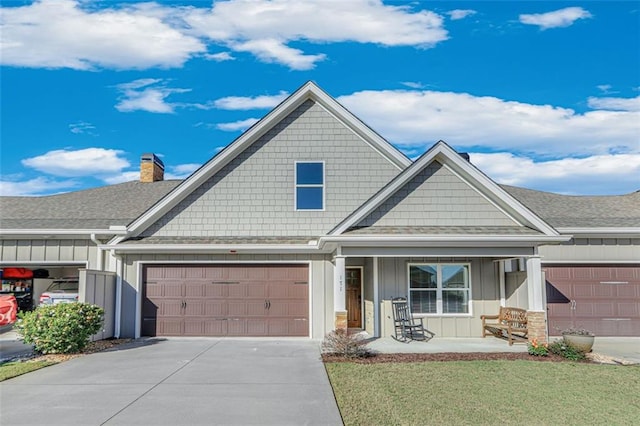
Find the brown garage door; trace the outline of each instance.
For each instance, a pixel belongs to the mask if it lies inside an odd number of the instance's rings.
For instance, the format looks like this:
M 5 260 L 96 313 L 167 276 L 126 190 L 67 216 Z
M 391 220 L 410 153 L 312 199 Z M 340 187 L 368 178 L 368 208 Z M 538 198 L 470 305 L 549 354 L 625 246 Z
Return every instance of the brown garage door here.
M 547 291 L 549 330 L 550 335 L 558 335 L 560 330 L 573 326 L 588 329 L 600 336 L 640 336 L 640 267 L 621 266 L 617 267 L 609 266 L 555 266 L 544 268 L 547 282 Z
M 146 266 L 143 273 L 144 285 L 142 313 L 142 335 L 155 336 L 309 336 L 309 326 L 308 265 L 223 265 L 189 266 L 166 265 L 162 266 Z

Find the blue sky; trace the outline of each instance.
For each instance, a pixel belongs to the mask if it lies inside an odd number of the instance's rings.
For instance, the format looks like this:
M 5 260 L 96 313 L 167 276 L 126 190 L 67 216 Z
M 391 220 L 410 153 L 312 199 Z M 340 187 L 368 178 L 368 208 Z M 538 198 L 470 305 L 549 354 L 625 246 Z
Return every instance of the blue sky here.
M 164 160 L 167 178 L 185 178 L 306 81 L 312 80 L 412 159 L 440 140 L 444 140 L 458 150 L 471 153 L 471 161 L 497 182 L 564 194 L 621 194 L 640 190 L 640 1 L 472 1 L 342 1 L 258 0 L 138 2 L 51 0 L 33 2 L 4 0 L 1 10 L 1 164 L 0 193 L 4 195 L 43 195 L 77 190 L 137 179 L 140 154 L 153 151 Z

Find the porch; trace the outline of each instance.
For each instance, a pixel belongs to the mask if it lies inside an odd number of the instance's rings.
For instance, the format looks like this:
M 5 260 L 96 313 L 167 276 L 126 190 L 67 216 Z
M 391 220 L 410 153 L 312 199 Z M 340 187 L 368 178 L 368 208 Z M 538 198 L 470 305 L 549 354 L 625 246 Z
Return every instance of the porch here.
M 427 342 L 417 341 L 412 341 L 408 343 L 399 342 L 389 337 L 384 337 L 380 338 L 372 338 L 366 347 L 380 353 L 474 353 L 478 352 L 489 353 L 514 353 L 527 352 L 527 345 L 523 343 L 515 344 L 511 346 L 504 340 L 497 339 L 492 337 L 482 338 L 460 338 L 434 337 Z

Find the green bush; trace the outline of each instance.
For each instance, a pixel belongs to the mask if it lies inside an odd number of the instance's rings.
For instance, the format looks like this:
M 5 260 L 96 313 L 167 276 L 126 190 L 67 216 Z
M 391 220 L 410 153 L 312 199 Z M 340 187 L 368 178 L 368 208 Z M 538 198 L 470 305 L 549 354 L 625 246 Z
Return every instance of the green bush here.
M 25 343 L 33 344 L 36 351 L 43 354 L 56 353 L 76 353 L 82 351 L 88 343 L 90 336 L 98 332 L 102 328 L 104 310 L 98 306 L 79 302 L 75 303 L 62 303 L 54 305 L 42 305 L 33 311 L 20 313 L 19 318 L 14 327 L 21 336 Z
M 555 341 L 548 346 L 549 351 L 555 354 L 574 361 L 581 361 L 586 359 L 585 353 L 577 349 L 572 346 L 567 344 L 562 339 Z

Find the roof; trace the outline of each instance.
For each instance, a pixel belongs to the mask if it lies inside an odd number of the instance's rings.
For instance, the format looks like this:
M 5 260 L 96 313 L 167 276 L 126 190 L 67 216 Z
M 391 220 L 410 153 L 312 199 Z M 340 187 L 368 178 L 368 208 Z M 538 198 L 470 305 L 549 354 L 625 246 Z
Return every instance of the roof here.
M 353 228 L 344 233 L 346 235 L 415 235 L 419 234 L 430 235 L 542 235 L 539 231 L 527 227 L 515 226 L 511 227 L 501 226 L 439 226 L 435 227 L 417 226 L 398 227 L 384 226 L 369 226 L 371 227 Z
M 0 229 L 107 229 L 113 225 L 125 226 L 129 224 L 176 187 L 182 181 L 178 180 L 168 180 L 149 183 L 134 181 L 91 189 L 55 195 L 38 197 L 0 197 Z
M 610 228 L 627 227 L 640 227 L 640 191 L 624 195 L 600 196 L 580 196 L 564 195 L 505 185 L 499 185 L 506 191 L 535 213 L 546 220 L 550 224 L 557 228 L 569 227 L 574 228 L 591 228 L 606 227 Z

